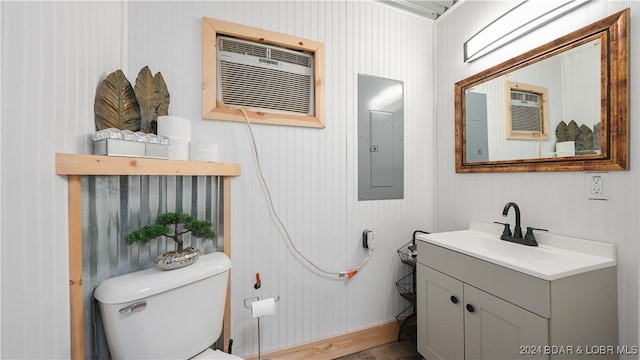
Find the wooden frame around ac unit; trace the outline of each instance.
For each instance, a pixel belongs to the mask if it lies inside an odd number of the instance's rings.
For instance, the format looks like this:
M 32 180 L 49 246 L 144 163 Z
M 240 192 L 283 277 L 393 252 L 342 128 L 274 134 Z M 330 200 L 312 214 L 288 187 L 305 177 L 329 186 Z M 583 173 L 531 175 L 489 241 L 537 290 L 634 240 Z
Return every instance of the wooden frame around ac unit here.
M 246 40 L 279 46 L 289 49 L 306 51 L 313 54 L 314 62 L 315 97 L 315 115 L 295 115 L 260 112 L 245 109 L 250 121 L 256 123 L 323 128 L 325 127 L 325 111 L 324 44 L 322 43 L 276 32 L 204 17 L 202 21 L 202 62 L 203 70 L 202 93 L 202 114 L 203 119 L 245 122 L 245 118 L 243 113 L 237 109 L 226 107 L 216 100 L 217 91 L 216 36 L 222 34 Z

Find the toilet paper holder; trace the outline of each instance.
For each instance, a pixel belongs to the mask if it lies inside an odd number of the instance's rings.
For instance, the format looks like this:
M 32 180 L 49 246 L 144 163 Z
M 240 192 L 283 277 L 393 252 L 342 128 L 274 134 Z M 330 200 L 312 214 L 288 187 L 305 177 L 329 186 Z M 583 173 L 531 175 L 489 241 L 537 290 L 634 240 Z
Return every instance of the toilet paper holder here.
M 255 301 L 259 301 L 260 299 L 260 297 L 250 297 L 252 298 L 248 298 L 244 299 L 244 306 L 245 308 L 249 308 L 253 307 L 250 305 Z M 280 296 L 276 296 L 275 298 L 274 296 L 274 302 L 278 302 L 280 298 Z
M 258 353 L 258 360 L 262 360 L 261 354 L 261 350 L 260 321 L 261 316 L 257 316 L 256 318 L 257 322 Z M 244 307 L 247 308 L 252 308 L 252 303 L 260 300 L 260 298 L 258 297 L 250 297 L 252 298 L 248 298 L 244 299 Z M 274 303 L 279 301 L 280 297 L 281 296 L 277 296 L 272 299 L 274 299 Z

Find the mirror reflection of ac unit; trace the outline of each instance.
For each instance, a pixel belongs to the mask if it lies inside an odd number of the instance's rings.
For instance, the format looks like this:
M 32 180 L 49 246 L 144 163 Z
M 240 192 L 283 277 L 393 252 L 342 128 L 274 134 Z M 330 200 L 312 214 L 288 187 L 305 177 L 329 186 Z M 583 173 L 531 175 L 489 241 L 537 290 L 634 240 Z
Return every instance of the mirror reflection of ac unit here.
M 256 111 L 315 116 L 314 93 L 314 81 L 313 56 L 306 53 L 264 44 L 222 36 L 217 36 L 217 59 L 218 79 L 217 100 L 225 105 L 243 107 Z
M 543 130 L 542 126 L 541 95 L 533 93 L 517 91 L 512 89 L 511 92 L 511 112 L 512 130 L 515 131 L 542 132 Z

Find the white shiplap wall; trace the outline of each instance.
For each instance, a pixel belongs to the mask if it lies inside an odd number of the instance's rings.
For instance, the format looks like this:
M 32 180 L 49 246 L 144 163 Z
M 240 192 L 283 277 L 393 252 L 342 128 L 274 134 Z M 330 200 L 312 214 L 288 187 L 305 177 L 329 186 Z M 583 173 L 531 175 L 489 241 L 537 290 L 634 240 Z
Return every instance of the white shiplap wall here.
M 61 359 L 70 357 L 69 332 L 69 300 L 67 208 L 67 179 L 55 175 L 55 152 L 89 153 L 87 135 L 93 132 L 93 100 L 97 84 L 109 72 L 120 67 L 123 4 L 118 2 L 3 2 L 1 6 L 2 91 L 1 154 L 2 173 L 1 184 L 1 293 L 2 345 L 0 358 Z
M 262 319 L 262 351 L 287 347 L 354 330 L 391 320 L 407 303 L 399 299 L 394 283 L 406 271 L 394 251 L 408 241 L 414 228 L 430 228 L 433 222 L 432 130 L 432 22 L 367 1 L 240 1 L 217 2 L 163 3 L 134 2 L 129 5 L 129 73 L 148 64 L 153 71 L 162 71 L 172 95 L 170 113 L 192 119 L 195 138 L 218 143 L 221 160 L 241 163 L 243 175 L 233 180 L 232 235 L 232 334 L 235 352 L 242 356 L 257 353 L 256 323 L 243 303 L 244 298 L 280 296 L 276 316 Z M 245 124 L 201 120 L 201 16 L 210 17 L 294 35 L 325 43 L 327 126 L 324 130 L 275 126 L 255 125 L 254 129 L 263 167 L 275 204 L 298 249 L 321 267 L 334 271 L 346 270 L 359 264 L 366 254 L 359 243 L 362 230 L 368 228 L 377 232 L 380 246 L 362 272 L 349 282 L 319 275 L 294 256 L 281 231 L 275 226 L 257 177 Z M 357 202 L 357 76 L 358 72 L 405 81 L 405 200 Z M 263 285 L 257 292 L 253 287 L 256 271 L 261 273 Z
M 394 282 L 407 272 L 395 251 L 408 241 L 414 229 L 432 230 L 434 222 L 433 22 L 395 10 L 373 1 L 342 1 L 66 2 L 1 2 L 2 71 L 1 176 L 1 331 L 1 358 L 67 358 L 69 354 L 69 327 L 66 178 L 55 175 L 54 152 L 91 153 L 87 136 L 93 132 L 93 101 L 96 86 L 109 73 L 121 67 L 132 82 L 143 65 L 162 72 L 171 92 L 171 114 L 192 119 L 194 138 L 219 143 L 220 160 L 242 164 L 243 175 L 233 180 L 233 225 L 232 322 L 235 354 L 246 355 L 257 353 L 256 324 L 243 304 L 243 298 L 280 296 L 277 315 L 262 319 L 262 351 L 287 347 L 389 321 L 408 304 L 397 295 Z M 244 124 L 201 120 L 201 16 L 212 17 L 325 42 L 327 126 L 324 130 L 258 125 L 254 127 L 265 174 L 271 186 L 274 201 L 298 248 L 322 267 L 338 271 L 358 265 L 366 255 L 360 245 L 360 233 L 366 228 L 376 231 L 379 245 L 366 267 L 351 282 L 320 276 L 295 257 L 273 222 L 257 177 Z M 357 202 L 357 73 L 380 76 L 405 81 L 405 200 Z M 258 292 L 252 288 L 256 271 L 262 274 L 263 286 Z
M 640 2 L 594 0 L 558 20 L 472 64 L 463 64 L 463 42 L 504 11 L 505 2 L 477 1 L 463 1 L 436 21 L 435 40 L 436 91 L 438 95 L 436 112 L 437 158 L 436 162 L 437 184 L 437 230 L 442 231 L 466 228 L 469 220 L 496 221 L 502 219 L 501 210 L 508 201 L 516 201 L 521 207 L 523 225 L 546 228 L 555 233 L 617 244 L 618 253 L 619 342 L 623 345 L 638 345 L 638 294 L 640 214 L 640 163 L 636 144 L 640 139 L 638 94 L 633 90 L 640 88 L 640 38 L 633 35 L 640 33 Z M 608 187 L 611 199 L 605 201 L 587 200 L 585 196 L 585 174 L 581 172 L 554 173 L 456 174 L 454 170 L 454 103 L 453 84 L 473 74 L 509 59 L 520 53 L 621 10 L 627 7 L 631 7 L 630 78 L 631 99 L 630 118 L 631 127 L 630 142 L 630 171 L 611 172 Z

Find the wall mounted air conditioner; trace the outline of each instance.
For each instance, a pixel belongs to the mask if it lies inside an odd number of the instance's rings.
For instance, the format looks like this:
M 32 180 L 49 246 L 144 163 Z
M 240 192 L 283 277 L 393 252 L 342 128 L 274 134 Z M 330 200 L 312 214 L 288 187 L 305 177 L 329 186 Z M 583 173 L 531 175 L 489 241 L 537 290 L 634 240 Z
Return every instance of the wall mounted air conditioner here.
M 306 53 L 224 36 L 217 36 L 217 60 L 218 78 L 217 101 L 229 106 L 235 106 L 247 108 L 254 111 L 315 116 L 314 95 L 314 81 L 313 56 Z

